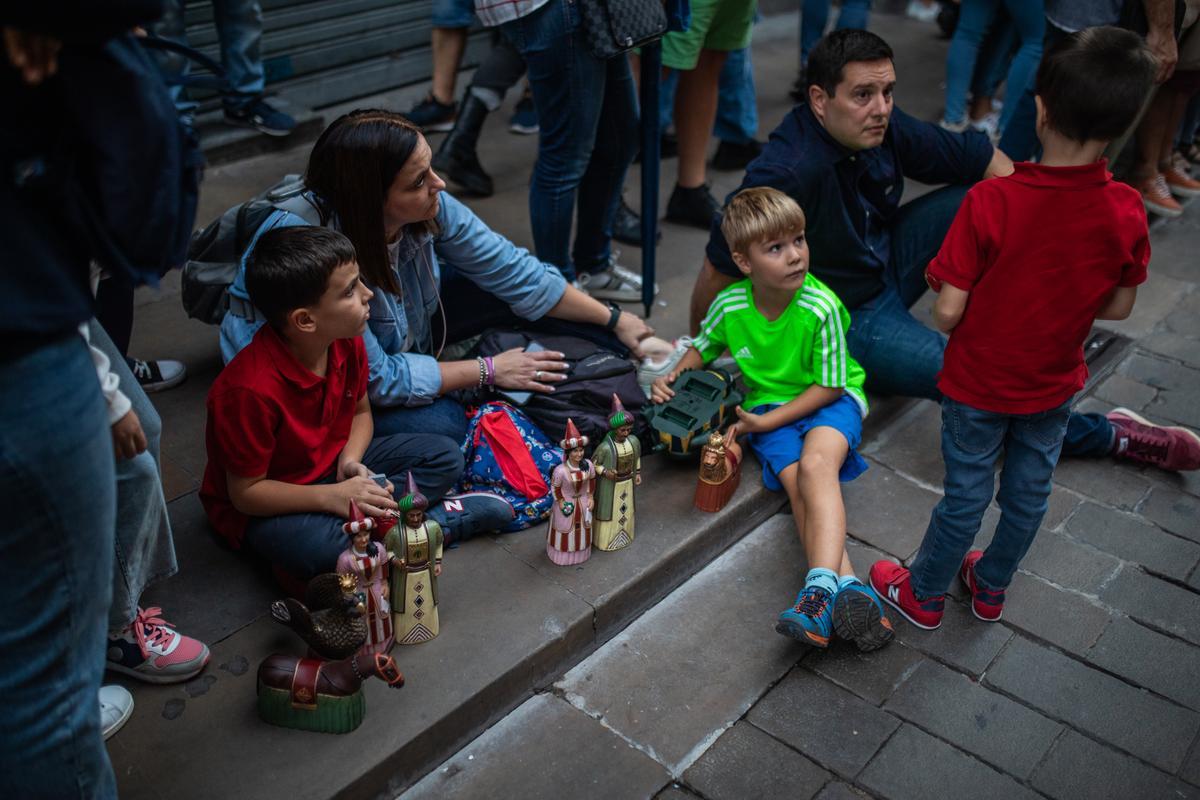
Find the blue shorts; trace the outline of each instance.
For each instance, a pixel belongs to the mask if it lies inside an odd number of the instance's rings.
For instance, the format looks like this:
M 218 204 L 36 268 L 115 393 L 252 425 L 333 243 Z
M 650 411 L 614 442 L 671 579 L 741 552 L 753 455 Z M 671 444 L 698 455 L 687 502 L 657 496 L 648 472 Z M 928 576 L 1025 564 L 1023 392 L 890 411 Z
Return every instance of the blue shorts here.
M 474 0 L 433 0 L 431 18 L 432 26 L 436 28 L 468 28 L 474 23 Z
M 852 480 L 867 470 L 868 464 L 856 451 L 862 437 L 862 416 L 859 406 L 850 395 L 843 395 L 839 399 L 808 416 L 770 432 L 750 435 L 749 443 L 762 465 L 763 484 L 772 491 L 783 491 L 777 475 L 786 468 L 799 461 L 803 448 L 805 435 L 815 427 L 831 427 L 840 432 L 849 443 L 849 451 L 839 471 L 839 481 L 846 482 Z M 781 404 L 765 404 L 752 409 L 752 413 L 763 414 Z

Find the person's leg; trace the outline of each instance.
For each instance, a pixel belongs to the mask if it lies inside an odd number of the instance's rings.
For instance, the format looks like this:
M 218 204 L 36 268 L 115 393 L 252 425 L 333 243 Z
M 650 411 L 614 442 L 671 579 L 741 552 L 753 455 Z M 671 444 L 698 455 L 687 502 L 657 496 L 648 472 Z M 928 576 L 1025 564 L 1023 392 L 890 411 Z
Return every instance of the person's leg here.
M 462 440 L 429 433 L 399 433 L 391 435 L 378 436 L 370 442 L 361 461 L 374 472 L 386 474 L 393 483 L 398 497 L 404 494 L 404 480 L 406 473 L 411 472 L 419 488 L 432 503 L 447 493 L 463 473 L 463 458 L 459 446 Z
M 1003 131 L 998 148 L 1014 161 L 1028 161 L 1041 149 L 1036 136 L 1036 108 L 1034 98 L 1034 82 L 1030 81 L 1020 95 L 1010 94 L 1006 97 L 1005 110 L 1009 110 L 1010 105 L 1015 105 Z M 1043 52 L 1047 52 L 1067 35 L 1063 30 L 1052 24 L 1046 24 L 1043 45 Z
M 231 87 L 237 99 L 229 105 L 245 104 L 262 95 L 265 87 L 265 79 L 260 50 L 263 27 L 261 6 L 258 0 L 214 0 L 213 5 L 214 20 L 220 42 L 221 62 Z
M 840 575 L 847 559 L 845 548 L 846 518 L 838 475 L 850 449 L 847 440 L 840 431 L 830 427 L 814 427 L 805 435 L 803 449 L 797 465 L 796 483 L 805 508 L 805 547 L 809 566 L 828 569 Z
M 940 399 L 941 395 L 937 387 L 937 376 L 941 369 L 946 339 L 941 334 L 918 321 L 912 316 L 895 290 L 889 287 L 881 295 L 851 311 L 851 325 L 845 337 L 852 355 L 867 372 L 867 390 L 883 394 Z
M 1002 512 L 993 539 L 973 568 L 976 581 L 985 589 L 1002 590 L 1008 586 L 1019 564 L 1032 544 L 1047 509 L 1053 472 L 1058 461 L 1069 414 L 1069 403 L 1047 412 L 1013 418 L 1008 428 L 1004 446 L 1005 456 L 996 499 Z
M 474 74 L 469 91 L 484 102 L 490 112 L 498 108 L 508 90 L 517 83 L 525 73 L 526 67 L 524 60 L 508 39 L 497 35 L 489 52 Z
M 758 122 L 757 107 L 750 47 L 730 52 L 719 76 L 717 108 L 713 133 L 720 141 L 741 144 L 752 142 L 757 132 Z
M 1115 432 L 1112 424 L 1102 414 L 1088 413 L 1072 413 L 1068 419 L 1062 451 L 1062 456 L 1097 458 L 1112 454 L 1115 443 Z
M 906 307 L 911 307 L 924 293 L 928 287 L 924 274 L 929 263 L 937 254 L 969 188 L 965 186 L 946 186 L 928 193 L 901 206 L 893 222 L 891 232 L 891 259 L 886 279 L 897 291 Z
M 1042 0 L 1005 0 L 1005 6 L 1020 42 L 1019 47 L 1011 62 L 1006 78 L 1006 94 L 1015 97 L 1024 94 L 1026 87 L 1032 85 L 1041 60 L 1046 24 Z M 1003 131 L 1017 111 L 1015 106 L 1006 104 L 1000 115 L 999 129 Z
M 391 407 L 372 406 L 375 438 L 403 433 L 426 433 L 445 437 L 455 442 L 463 442 L 467 432 L 467 420 L 464 407 L 454 399 L 442 396 L 429 405 L 410 407 L 399 406 Z
M 181 54 L 158 50 L 152 51 L 155 62 L 168 85 L 168 90 L 179 114 L 190 127 L 195 110 L 198 104 L 188 99 L 186 90 L 177 82 L 187 77 L 190 70 L 190 61 Z M 183 45 L 187 45 L 185 13 L 185 0 L 163 0 L 163 15 L 150 28 L 155 35 Z
M 253 517 L 246 526 L 244 542 L 246 547 L 273 565 L 282 569 L 291 577 L 305 581 L 315 575 L 335 571 L 338 556 L 347 548 L 349 541 L 342 529 L 344 519 L 326 513 L 301 513 L 269 517 Z
M 1006 75 L 1018 40 L 1016 31 L 1006 11 L 1001 11 L 996 16 L 981 46 L 973 75 L 971 79 L 971 91 L 972 97 L 968 115 L 972 121 L 981 120 L 993 111 L 993 97 Z
M 803 0 L 800 22 L 800 70 L 806 69 L 808 54 L 824 34 L 828 22 L 831 0 Z
M 119 360 L 124 361 L 129 348 L 132 330 L 134 309 L 134 288 L 130 280 L 120 274 L 100 279 L 96 293 L 96 318 L 115 348 Z
M 695 69 L 681 72 L 676 99 L 676 128 L 679 145 L 679 168 L 677 182 L 680 187 L 687 189 L 698 188 L 706 183 L 706 162 L 708 145 L 716 116 L 719 77 L 728 53 L 702 48 Z
M 949 47 L 946 58 L 946 83 L 943 121 L 951 126 L 966 125 L 966 94 L 974 72 L 981 45 L 996 14 L 997 0 L 961 0 L 959 21 Z
M 870 0 L 843 0 L 836 25 L 836 29 L 867 29 Z
M 81 337 L 69 334 L 25 355 L 5 357 L 0 363 L 0 503 L 8 512 L 0 534 L 0 701 L 6 716 L 0 736 L 0 794 L 15 798 L 116 798 L 116 785 L 101 735 L 98 697 L 105 660 L 104 652 L 111 587 L 116 496 L 113 450 L 106 409 L 89 352 Z
M 433 69 L 431 92 L 434 98 L 444 104 L 454 103 L 457 74 L 465 47 L 467 35 L 467 28 L 454 27 L 450 28 L 434 27 L 431 33 L 432 65 Z

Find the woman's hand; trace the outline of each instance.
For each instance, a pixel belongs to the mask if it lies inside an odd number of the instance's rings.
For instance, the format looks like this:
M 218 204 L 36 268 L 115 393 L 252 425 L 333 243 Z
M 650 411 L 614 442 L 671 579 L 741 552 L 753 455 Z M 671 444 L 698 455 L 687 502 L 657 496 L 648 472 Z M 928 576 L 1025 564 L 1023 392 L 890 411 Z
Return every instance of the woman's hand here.
M 622 343 L 629 348 L 633 355 L 640 359 L 642 355 L 639 342 L 655 334 L 655 330 L 641 318 L 629 312 L 622 311 L 613 332 Z
M 495 370 L 495 383 L 499 388 L 549 393 L 555 391 L 552 384 L 566 379 L 565 372 L 569 365 L 563 361 L 565 357 L 563 353 L 554 351 L 542 351 L 528 352 L 520 348 L 514 348 L 493 357 L 493 363 Z
M 390 510 L 395 510 L 399 507 L 389 490 L 379 486 L 372 480 L 362 475 L 355 475 L 326 487 L 327 495 L 326 507 L 329 513 L 339 516 L 345 516 L 349 508 L 349 502 L 353 499 L 365 516 L 380 517 Z

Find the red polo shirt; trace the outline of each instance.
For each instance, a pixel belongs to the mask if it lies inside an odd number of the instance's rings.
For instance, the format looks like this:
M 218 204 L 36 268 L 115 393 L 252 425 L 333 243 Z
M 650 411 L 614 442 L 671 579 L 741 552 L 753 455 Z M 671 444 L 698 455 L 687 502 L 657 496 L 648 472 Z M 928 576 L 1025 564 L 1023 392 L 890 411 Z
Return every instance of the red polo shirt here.
M 226 472 L 246 478 L 265 474 L 267 478 L 305 486 L 331 474 L 348 439 L 356 407 L 367 388 L 368 362 L 361 338 L 338 340 L 330 346 L 326 376 L 319 377 L 300 364 L 271 326 L 264 326 L 216 378 L 207 398 L 206 446 L 208 459 L 199 497 L 213 526 L 235 548 L 240 548 L 248 518 L 234 508 L 229 498 Z
M 1115 288 L 1136 286 L 1146 280 L 1150 250 L 1146 216 L 1139 194 L 1128 185 L 1113 181 L 1103 161 L 1076 167 L 1052 167 L 1018 162 L 1012 176 L 979 182 L 968 193 L 939 252 L 926 271 L 932 286 L 943 281 L 970 293 L 962 319 L 950 335 L 938 386 L 946 396 L 982 410 L 1014 414 L 1036 413 L 1059 406 L 1084 386 L 1088 374 L 1082 347 L 1097 315 Z

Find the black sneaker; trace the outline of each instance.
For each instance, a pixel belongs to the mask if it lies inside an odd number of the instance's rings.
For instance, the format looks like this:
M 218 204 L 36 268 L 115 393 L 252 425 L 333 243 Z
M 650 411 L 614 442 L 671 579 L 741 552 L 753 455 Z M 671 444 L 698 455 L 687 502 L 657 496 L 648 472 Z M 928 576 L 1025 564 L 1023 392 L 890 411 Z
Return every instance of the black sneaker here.
M 497 532 L 512 522 L 516 514 L 511 504 L 499 495 L 483 492 L 469 492 L 457 495 L 448 495 L 432 505 L 427 514 L 428 518 L 436 522 L 442 527 L 447 545 L 467 540 L 477 535 Z
M 665 218 L 666 220 L 709 230 L 715 215 L 720 212 L 720 205 L 711 193 L 708 184 L 693 188 L 684 188 L 677 184 L 668 202 Z
M 448 131 L 453 128 L 456 112 L 456 106 L 452 103 L 443 103 L 438 100 L 430 93 L 425 98 L 403 114 L 410 122 L 428 132 L 439 132 Z
M 622 198 L 613 220 L 612 229 L 612 238 L 616 241 L 638 247 L 642 246 L 641 216 L 627 205 Z M 661 230 L 656 230 L 656 244 L 661 240 Z
M 527 93 L 518 102 L 509 121 L 509 132 L 520 135 L 531 135 L 539 133 L 539 121 L 532 97 Z
M 763 144 L 752 139 L 744 143 L 737 143 L 721 140 L 711 163 L 714 169 L 725 171 L 741 171 L 746 169 L 747 165 L 761 153 Z
M 175 387 L 185 380 L 187 373 L 185 365 L 177 360 L 167 360 L 149 361 L 127 358 L 127 362 L 131 371 L 143 390 L 147 393 L 153 393 L 163 391 Z
M 253 128 L 267 135 L 281 137 L 289 135 L 297 125 L 296 120 L 288 114 L 273 107 L 263 97 L 259 96 L 247 103 L 237 107 L 226 105 L 224 109 L 224 118 L 227 123 L 236 126 Z

